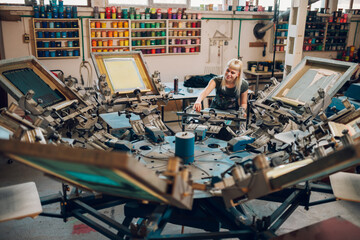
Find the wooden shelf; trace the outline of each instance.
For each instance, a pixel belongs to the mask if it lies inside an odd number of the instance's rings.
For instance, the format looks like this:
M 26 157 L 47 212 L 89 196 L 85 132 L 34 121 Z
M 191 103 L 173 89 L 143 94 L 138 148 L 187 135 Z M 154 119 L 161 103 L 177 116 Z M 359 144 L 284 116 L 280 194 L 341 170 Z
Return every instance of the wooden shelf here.
M 95 40 L 108 39 L 106 40 L 117 39 L 124 39 L 125 40 L 130 38 L 128 37 L 92 37 L 91 39 Z
M 191 39 L 196 38 L 201 38 L 201 36 L 169 36 L 169 39 L 190 39 L 193 38 Z
M 37 41 L 57 41 L 72 40 L 78 40 L 81 38 L 77 37 L 75 38 L 36 38 Z
M 166 39 L 166 36 L 159 36 L 161 37 L 157 36 L 159 37 L 133 37 L 131 38 L 135 40 L 146 39 Z
M 115 45 L 117 46 L 114 45 L 112 46 L 94 46 L 91 48 L 96 49 L 100 49 L 115 48 L 128 48 L 131 46 L 123 46 Z
M 132 46 L 132 48 L 137 48 L 138 49 L 139 48 L 148 49 L 148 48 L 152 49 L 153 48 L 157 49 L 158 48 L 163 48 L 167 46 L 165 45 L 146 45 L 144 46 Z
M 130 21 L 130 19 L 111 19 L 113 18 L 109 19 L 105 19 L 93 18 L 91 20 L 95 21 L 96 22 L 111 21 L 115 21 L 119 22 L 123 21 L 121 22 Z
M 188 53 L 185 54 L 189 55 L 196 55 L 200 53 L 201 52 L 192 52 Z M 186 53 L 170 53 L 168 54 L 177 55 L 183 55 Z
M 63 57 L 36 57 L 40 60 L 47 60 L 45 59 L 49 60 L 52 59 L 50 60 L 63 59 L 75 59 L 81 57 L 79 56 L 67 56 Z
M 188 21 L 193 22 L 201 21 L 201 19 L 167 19 L 170 21 L 179 22 L 186 21 L 184 22 Z
M 147 23 L 152 22 L 159 22 L 169 20 L 171 19 L 133 19 L 129 21 L 138 22 L 146 22 L 144 23 L 149 22 Z M 122 20 L 120 19 L 112 19 L 115 20 Z
M 143 31 L 146 30 L 144 31 L 148 30 L 146 31 L 153 30 L 166 30 L 166 28 L 131 28 L 131 31 Z
M 172 44 L 170 45 L 169 46 L 169 47 L 173 47 L 184 46 L 184 47 L 189 46 L 189 47 L 194 46 L 199 46 L 202 44 Z
M 44 47 L 40 47 L 36 49 L 39 50 L 69 50 L 80 49 L 80 47 L 46 47 L 48 48 Z
M 72 22 L 75 22 L 79 20 L 78 18 L 33 18 L 33 21 L 36 22 L 70 22 L 68 21 Z
M 169 28 L 169 30 L 199 30 L 202 28 L 175 28 L 171 27 L 173 28 Z
M 129 30 L 129 28 L 90 28 L 90 30 Z
M 80 36 L 80 22 L 78 18 L 66 19 L 61 19 L 57 18 L 52 19 L 44 18 L 33 18 L 32 25 L 33 29 L 34 39 L 33 43 L 34 45 L 35 55 L 39 60 L 46 59 L 50 59 L 54 60 L 59 59 L 71 59 L 80 58 L 81 54 L 81 47 L 80 37 L 75 37 L 53 38 L 37 38 L 39 32 L 77 32 L 76 36 Z M 76 28 L 70 27 L 72 28 L 36 28 L 36 23 L 42 23 L 45 22 L 47 23 L 52 22 L 75 22 L 78 27 Z M 80 46 L 66 47 L 37 47 L 39 42 L 47 42 L 49 41 L 54 42 L 73 41 L 77 41 Z M 78 51 L 79 56 L 74 56 L 74 52 L 72 52 L 73 56 L 41 56 L 44 55 L 48 55 L 52 53 L 51 51 L 59 51 Z
M 34 28 L 34 29 L 36 32 L 41 31 L 46 31 L 48 32 L 53 31 L 55 32 L 64 31 L 62 32 L 67 31 L 75 31 L 80 29 L 78 28 Z

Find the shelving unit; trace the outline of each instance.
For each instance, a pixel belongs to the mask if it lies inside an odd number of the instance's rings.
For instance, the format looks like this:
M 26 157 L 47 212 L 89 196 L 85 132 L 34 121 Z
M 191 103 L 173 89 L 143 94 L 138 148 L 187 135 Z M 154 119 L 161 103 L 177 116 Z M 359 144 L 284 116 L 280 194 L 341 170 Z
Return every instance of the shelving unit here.
M 131 42 L 132 50 L 141 50 L 143 54 L 163 54 L 167 52 L 166 46 L 167 36 L 167 23 L 166 19 L 145 19 L 141 20 L 139 19 L 137 20 L 131 20 L 131 29 L 132 33 L 131 36 Z
M 134 20 L 122 19 L 89 19 L 90 45 L 90 52 L 105 52 L 120 51 L 141 50 L 144 55 L 180 54 L 195 54 L 200 52 L 201 38 L 201 20 L 197 19 L 138 19 Z M 117 37 L 121 35 L 125 37 Z
M 305 31 L 304 51 L 341 51 L 345 50 L 347 42 L 347 35 L 349 28 L 349 23 L 331 22 L 335 20 L 331 14 L 326 16 L 312 16 L 312 22 L 307 22 L 307 27 Z M 339 21 L 341 18 L 339 16 Z
M 323 51 L 324 49 L 324 45 L 325 43 L 324 38 L 326 34 L 326 29 L 328 17 L 308 16 L 305 28 L 304 39 L 303 50 L 306 51 Z
M 129 20 L 123 19 L 115 20 L 117 19 L 101 19 L 101 21 L 98 19 L 89 19 L 89 26 L 90 40 L 89 44 L 91 52 L 101 52 L 124 51 L 129 51 L 131 42 L 130 41 L 130 24 Z
M 201 44 L 201 21 L 194 19 L 184 19 L 180 20 L 170 19 L 168 20 L 169 30 L 169 36 L 168 43 L 169 47 L 168 49 L 169 53 L 174 54 L 179 54 L 183 53 L 187 54 L 192 53 L 196 53 L 200 52 Z
M 325 45 L 325 50 L 330 51 L 341 51 L 345 50 L 347 42 L 347 37 L 350 25 L 350 23 L 328 23 L 327 30 Z
M 347 42 L 347 35 L 350 27 L 350 23 L 346 23 L 330 22 L 329 21 L 333 14 L 318 14 L 316 15 L 312 14 L 307 16 L 307 20 L 305 28 L 304 37 L 303 51 L 341 51 L 345 50 Z M 284 52 L 287 42 L 287 27 L 288 22 L 283 21 L 278 23 L 276 35 L 277 37 L 276 52 Z
M 79 19 L 63 19 L 33 18 L 33 22 L 34 46 L 35 54 L 38 59 L 66 59 L 79 58 L 81 55 L 80 47 L 79 26 Z
M 287 44 L 287 37 L 288 25 L 288 21 L 280 21 L 277 26 L 277 30 L 275 33 L 277 39 L 276 46 L 276 51 L 279 52 L 284 52 L 286 44 Z M 275 46 L 273 44 L 273 50 Z

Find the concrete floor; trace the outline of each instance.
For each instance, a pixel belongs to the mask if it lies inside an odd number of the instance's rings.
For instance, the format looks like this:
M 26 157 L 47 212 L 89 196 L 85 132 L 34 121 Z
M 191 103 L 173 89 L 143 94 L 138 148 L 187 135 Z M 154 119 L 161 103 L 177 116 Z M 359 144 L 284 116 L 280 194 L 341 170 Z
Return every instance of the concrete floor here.
M 39 216 L 35 219 L 28 218 L 0 223 L 0 239 L 22 240 L 26 239 L 30 240 L 67 239 L 106 239 L 106 238 L 85 225 L 77 219 L 71 218 L 66 224 L 60 219 Z M 360 227 L 360 203 L 349 202 L 345 201 L 338 201 L 312 207 L 308 212 L 300 206 L 281 227 L 276 233 L 280 235 L 318 222 L 336 216 L 340 216 Z M 44 196 L 56 193 L 61 190 L 61 183 L 46 176 L 42 173 L 18 162 L 8 164 L 6 159 L 0 157 L 0 187 L 12 185 L 31 181 L 35 182 L 40 196 Z M 276 208 L 279 204 L 257 200 L 253 200 L 244 204 L 244 208 L 249 215 L 254 215 L 259 218 L 270 215 Z M 119 206 L 103 210 L 101 212 L 120 222 L 123 220 L 123 207 Z M 165 229 L 164 233 L 169 234 L 179 234 L 182 227 L 169 224 Z M 311 195 L 311 199 L 318 200 L 333 197 L 325 194 L 315 193 Z M 44 207 L 44 210 L 51 211 L 59 210 L 59 204 L 52 204 L 54 205 Z M 202 232 L 200 230 L 184 227 L 184 233 Z M 175 131 L 179 131 L 179 125 L 174 123 L 169 126 Z

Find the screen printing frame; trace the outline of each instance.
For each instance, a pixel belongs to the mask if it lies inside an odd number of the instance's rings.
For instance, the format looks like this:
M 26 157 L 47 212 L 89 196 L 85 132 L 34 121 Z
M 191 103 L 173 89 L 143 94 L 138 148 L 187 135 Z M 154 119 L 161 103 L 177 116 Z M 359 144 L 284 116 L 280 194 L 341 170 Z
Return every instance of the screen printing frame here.
M 26 57 L 17 58 L 6 60 L 0 60 L 0 86 L 4 88 L 8 94 L 9 94 L 17 101 L 27 93 L 24 93 L 11 82 L 8 78 L 3 75 L 3 73 L 8 71 L 20 69 L 30 69 L 47 85 L 51 88 L 54 92 L 57 91 L 63 95 L 64 99 L 62 101 L 55 103 L 57 104 L 71 100 L 77 100 L 83 104 L 88 105 L 87 103 L 83 101 L 81 97 L 77 95 L 66 87 L 64 83 L 59 80 L 55 75 L 48 70 L 33 56 L 28 56 Z M 35 103 L 38 99 L 34 99 Z
M 140 51 L 130 51 L 126 52 L 97 52 L 91 53 L 91 56 L 95 69 L 98 79 L 103 73 L 106 77 L 106 81 L 111 90 L 111 94 L 117 93 L 122 95 L 127 94 L 133 93 L 134 89 L 138 88 L 142 92 L 153 92 L 153 94 L 157 94 L 157 91 L 152 82 L 150 74 L 146 64 L 144 60 L 143 55 Z M 118 75 L 121 73 L 118 71 L 114 71 L 117 72 L 116 76 L 111 77 L 109 71 L 108 66 L 106 66 L 106 61 L 120 61 L 124 59 L 134 62 L 137 68 L 135 71 L 140 75 L 141 79 L 136 79 L 141 81 L 138 86 L 128 86 L 121 89 L 119 88 L 115 89 L 116 85 L 121 84 L 118 82 L 125 79 L 118 79 L 123 77 Z M 123 72 L 120 74 L 124 74 Z
M 341 72 L 342 74 L 335 82 L 325 93 L 331 98 L 337 93 L 347 80 L 349 80 L 353 72 L 356 68 L 358 64 L 354 63 L 346 62 L 313 57 L 305 57 L 286 77 L 280 84 L 268 97 L 269 101 L 270 100 L 280 101 L 287 105 L 300 108 L 307 104 L 311 107 L 315 103 L 310 99 L 319 97 L 318 91 L 317 93 L 318 88 L 314 88 L 313 95 L 308 97 L 309 101 L 299 101 L 294 98 L 288 98 L 284 96 L 297 84 L 305 84 L 303 80 L 309 80 L 302 78 L 312 67 L 314 70 L 322 68 L 323 69 L 336 72 Z M 305 92 L 299 91 L 296 96 L 301 97 L 299 96 Z
M 169 188 L 166 179 L 159 178 L 154 172 L 147 168 L 126 152 L 108 152 L 97 150 L 84 149 L 35 143 L 29 143 L 12 140 L 0 140 L 0 152 L 11 159 L 19 161 L 29 166 L 39 170 L 51 176 L 71 184 L 72 185 L 92 192 L 96 192 L 133 199 L 143 200 L 173 205 L 182 208 L 190 208 L 188 202 L 184 202 L 168 194 Z

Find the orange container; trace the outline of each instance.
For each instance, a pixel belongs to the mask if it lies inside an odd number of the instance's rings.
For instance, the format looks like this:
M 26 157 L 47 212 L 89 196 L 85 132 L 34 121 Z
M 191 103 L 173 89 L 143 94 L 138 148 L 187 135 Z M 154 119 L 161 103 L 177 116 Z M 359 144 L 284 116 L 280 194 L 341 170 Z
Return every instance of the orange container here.
M 117 28 L 118 25 L 117 22 L 112 22 L 112 28 Z
M 99 22 L 95 22 L 95 28 L 100 28 L 101 27 L 101 23 Z
M 97 41 L 96 40 L 92 40 L 92 45 L 93 47 L 97 46 Z
M 102 31 L 101 33 L 101 37 L 106 37 L 106 31 Z
M 129 26 L 129 24 L 126 20 L 123 24 L 124 28 L 128 28 Z
M 117 23 L 117 27 L 119 28 L 123 28 L 123 21 L 122 23 L 121 21 Z
M 113 37 L 113 31 L 109 31 L 108 33 L 108 37 Z
M 113 46 L 113 40 L 108 40 L 108 46 Z
M 108 42 L 107 41 L 103 41 L 103 45 L 104 47 L 108 46 Z
M 118 32 L 116 31 L 113 32 L 113 37 L 118 37 Z

